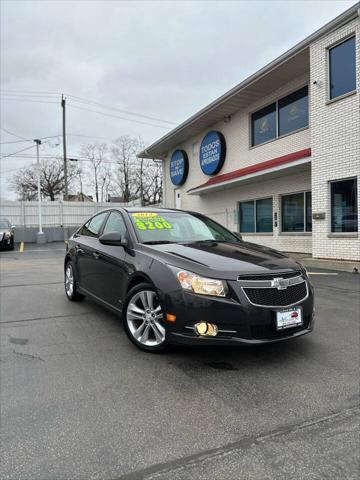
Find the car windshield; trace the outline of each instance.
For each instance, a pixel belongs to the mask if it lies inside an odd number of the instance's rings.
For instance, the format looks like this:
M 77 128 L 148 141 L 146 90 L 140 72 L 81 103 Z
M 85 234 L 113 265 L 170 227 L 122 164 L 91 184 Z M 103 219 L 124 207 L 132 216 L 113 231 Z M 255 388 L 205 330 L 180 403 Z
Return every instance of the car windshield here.
M 184 212 L 162 211 L 156 212 L 130 212 L 129 215 L 134 226 L 139 240 L 142 243 L 152 244 L 171 243 L 202 242 L 206 241 L 227 242 L 239 242 L 240 240 L 231 232 L 209 218 L 194 214 Z
M 6 221 L 8 220 L 0 220 L 0 229 L 6 229 L 10 228 L 10 226 L 8 222 Z

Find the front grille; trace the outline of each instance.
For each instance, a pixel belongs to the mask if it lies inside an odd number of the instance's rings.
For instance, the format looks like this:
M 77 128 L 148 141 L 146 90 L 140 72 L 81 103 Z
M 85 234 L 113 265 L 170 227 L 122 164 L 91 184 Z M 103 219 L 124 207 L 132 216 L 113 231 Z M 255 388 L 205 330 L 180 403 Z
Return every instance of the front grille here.
M 293 271 L 295 272 L 287 273 L 281 273 L 262 275 L 253 275 L 243 276 L 239 275 L 238 277 L 238 281 L 247 280 L 253 281 L 272 280 L 275 278 L 293 278 L 301 275 L 301 271 Z
M 244 291 L 250 302 L 256 305 L 265 306 L 283 307 L 297 303 L 304 299 L 308 293 L 305 281 L 291 286 L 286 289 L 280 290 L 276 288 L 243 288 Z

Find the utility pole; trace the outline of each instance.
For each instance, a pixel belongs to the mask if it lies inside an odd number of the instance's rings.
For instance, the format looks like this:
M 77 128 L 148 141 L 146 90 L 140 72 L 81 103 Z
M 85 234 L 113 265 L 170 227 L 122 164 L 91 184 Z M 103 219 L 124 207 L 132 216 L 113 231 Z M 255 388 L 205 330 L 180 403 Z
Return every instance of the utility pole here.
M 63 148 L 63 152 L 64 172 L 64 200 L 68 200 L 68 178 L 67 161 L 66 140 L 66 99 L 63 94 L 61 99 L 62 115 L 62 126 Z
M 37 170 L 38 202 L 38 214 L 39 230 L 37 236 L 37 243 L 46 243 L 46 238 L 42 229 L 42 225 L 41 194 L 41 172 L 39 154 L 39 146 L 41 145 L 42 141 L 39 139 L 34 139 L 35 145 L 36 143 L 37 166 Z

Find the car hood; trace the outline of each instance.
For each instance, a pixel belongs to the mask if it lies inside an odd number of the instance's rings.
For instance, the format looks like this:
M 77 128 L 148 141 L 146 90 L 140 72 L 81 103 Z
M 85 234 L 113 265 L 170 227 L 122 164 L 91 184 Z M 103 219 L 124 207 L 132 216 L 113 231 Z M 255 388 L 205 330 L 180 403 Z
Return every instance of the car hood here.
M 171 265 L 181 268 L 190 270 L 201 275 L 227 279 L 235 279 L 240 275 L 268 274 L 290 272 L 295 270 L 299 271 L 300 267 L 299 263 L 282 253 L 270 248 L 247 242 L 232 243 L 230 242 L 215 242 L 197 242 L 182 244 L 167 244 L 144 246 L 146 250 L 151 250 L 151 255 Z

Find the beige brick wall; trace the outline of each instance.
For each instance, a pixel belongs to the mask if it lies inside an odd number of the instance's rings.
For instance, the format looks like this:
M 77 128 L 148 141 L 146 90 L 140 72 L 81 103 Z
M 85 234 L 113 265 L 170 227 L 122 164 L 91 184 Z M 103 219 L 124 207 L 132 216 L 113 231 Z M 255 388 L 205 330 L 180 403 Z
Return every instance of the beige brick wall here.
M 189 157 L 189 172 L 187 180 L 184 185 L 178 188 L 181 194 L 181 208 L 202 212 L 234 230 L 239 228 L 233 221 L 239 201 L 260 198 L 267 196 L 273 196 L 273 212 L 277 211 L 279 217 L 279 194 L 310 190 L 311 186 L 310 172 L 280 177 L 274 180 L 262 181 L 260 186 L 258 180 L 252 183 L 218 192 L 210 192 L 201 196 L 188 196 L 186 191 L 205 182 L 210 178 L 201 171 L 199 160 L 199 147 L 202 139 L 208 130 L 214 129 L 220 131 L 224 134 L 227 144 L 227 151 L 226 158 L 221 174 L 310 147 L 310 139 L 309 128 L 250 149 L 250 113 L 275 100 L 307 84 L 309 80 L 309 74 L 305 74 L 280 89 L 252 104 L 245 110 L 236 113 L 228 124 L 223 122 L 214 125 L 200 135 L 192 138 L 183 144 L 176 147 L 185 150 Z M 279 227 L 276 227 L 272 235 L 249 235 L 243 238 L 249 241 L 262 244 L 287 251 L 311 253 L 311 235 L 279 235 Z M 175 207 L 175 189 L 169 177 L 169 160 L 172 154 L 172 150 L 165 162 L 165 207 Z
M 360 259 L 360 239 L 339 234 L 336 238 L 329 236 L 331 228 L 329 181 L 354 177 L 358 177 L 358 202 L 360 200 L 360 92 L 328 104 L 328 66 L 327 49 L 335 43 L 355 32 L 357 41 L 357 83 L 359 91 L 360 79 L 360 20 L 358 18 L 343 27 L 313 43 L 310 49 L 310 69 L 311 73 L 310 84 L 310 115 L 312 159 L 312 204 L 313 212 L 326 212 L 326 220 L 313 220 L 313 253 L 315 257 L 356 260 Z M 360 216 L 360 203 L 357 209 Z
M 244 167 L 310 147 L 310 134 L 308 129 L 291 134 L 250 149 L 250 113 L 275 100 L 307 84 L 309 80 L 309 74 L 305 74 L 280 89 L 252 104 L 245 110 L 240 111 L 233 115 L 229 123 L 220 122 L 212 126 L 201 134 L 176 147 L 183 149 L 187 152 L 189 159 L 189 172 L 187 180 L 180 189 L 183 199 L 183 208 L 189 208 L 189 205 L 196 205 L 197 198 L 192 196 L 185 200 L 186 191 L 207 181 L 210 177 L 202 173 L 199 161 L 199 149 L 202 139 L 209 130 L 219 130 L 224 134 L 227 146 L 226 159 L 220 174 L 226 173 Z M 174 151 L 170 151 L 164 165 L 165 175 L 165 202 L 167 207 L 174 207 L 174 187 L 169 178 L 169 161 Z
M 310 46 L 310 72 L 304 74 L 290 83 L 233 115 L 229 123 L 219 122 L 199 135 L 176 147 L 187 151 L 189 158 L 189 173 L 187 181 L 179 189 L 182 198 L 181 208 L 198 211 L 207 214 L 232 229 L 238 228 L 233 222 L 234 214 L 239 201 L 273 195 L 273 210 L 278 212 L 280 222 L 279 194 L 312 189 L 313 212 L 326 212 L 326 220 L 313 220 L 313 235 L 281 235 L 277 226 L 272 236 L 262 235 L 247 235 L 247 240 L 288 251 L 313 253 L 315 257 L 326 258 L 358 260 L 360 256 L 360 237 L 339 235 L 335 238 L 330 235 L 330 206 L 329 181 L 358 176 L 358 199 L 360 203 L 360 98 L 359 93 L 329 104 L 327 102 L 327 48 L 343 38 L 353 33 L 357 34 L 357 67 L 358 89 L 360 84 L 360 21 L 357 19 L 316 41 Z M 201 196 L 188 196 L 186 191 L 207 181 L 210 178 L 202 173 L 199 163 L 199 146 L 204 135 L 211 129 L 219 130 L 224 134 L 227 144 L 227 156 L 221 174 L 310 147 L 312 148 L 311 172 L 280 177 L 275 180 L 261 180 L 216 192 L 210 192 Z M 254 148 L 250 148 L 250 113 L 308 83 L 310 88 L 310 128 L 289 135 Z M 175 190 L 169 178 L 169 162 L 172 152 L 170 152 L 165 164 L 164 204 L 169 207 L 175 207 Z

